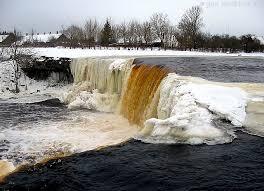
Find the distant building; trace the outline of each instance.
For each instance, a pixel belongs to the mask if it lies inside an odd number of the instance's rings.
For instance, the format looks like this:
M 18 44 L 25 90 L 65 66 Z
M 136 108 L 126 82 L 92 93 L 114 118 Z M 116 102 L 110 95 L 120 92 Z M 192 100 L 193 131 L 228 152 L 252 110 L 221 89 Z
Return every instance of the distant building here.
M 259 36 L 257 37 L 256 37 L 260 42 L 261 45 L 264 45 L 264 37 L 263 36 Z
M 54 34 L 50 33 L 39 34 L 40 33 L 31 35 L 26 34 L 26 35 L 22 37 L 21 41 L 21 45 L 30 46 L 65 46 L 69 43 L 69 39 L 63 34 L 59 33 Z
M 259 41 L 261 45 L 264 45 L 264 37 L 262 36 L 260 36 L 252 35 L 252 39 L 254 39 Z
M 51 38 L 48 43 L 53 46 L 66 46 L 70 44 L 70 40 L 65 36 L 67 35 L 61 34 L 60 34 L 54 38 Z
M 0 46 L 9 46 L 13 43 L 15 42 L 16 38 L 14 34 L 13 33 L 10 33 L 6 34 L 0 35 Z

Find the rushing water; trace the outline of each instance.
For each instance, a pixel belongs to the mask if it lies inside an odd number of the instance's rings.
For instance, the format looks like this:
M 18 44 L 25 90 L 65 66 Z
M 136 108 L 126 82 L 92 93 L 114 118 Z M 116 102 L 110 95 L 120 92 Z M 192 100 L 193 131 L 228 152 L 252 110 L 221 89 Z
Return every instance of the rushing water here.
M 216 127 L 234 130 L 236 139 L 231 143 L 209 146 L 205 144 L 196 146 L 181 144 L 146 144 L 139 141 L 133 140 L 117 146 L 112 146 L 96 151 L 87 151 L 103 146 L 113 145 L 128 140 L 137 130 L 129 125 L 127 121 L 112 113 L 92 112 L 85 110 L 69 110 L 54 100 L 36 104 L 12 103 L 0 100 L 0 130 L 4 134 L 0 134 L 0 157 L 11 160 L 14 165 L 18 164 L 39 162 L 46 158 L 53 158 L 59 156 L 67 156 L 29 167 L 22 167 L 19 171 L 9 175 L 0 188 L 8 190 L 263 190 L 263 181 L 264 171 L 262 167 L 264 158 L 263 138 L 256 136 L 252 136 L 242 132 L 243 128 L 235 128 L 227 121 L 216 118 L 213 122 Z M 141 58 L 136 60 L 136 64 L 152 64 L 165 66 L 181 75 L 200 77 L 210 80 L 224 82 L 245 82 L 264 83 L 264 60 L 260 58 L 224 57 L 217 58 L 213 57 L 208 58 L 203 57 L 181 58 Z

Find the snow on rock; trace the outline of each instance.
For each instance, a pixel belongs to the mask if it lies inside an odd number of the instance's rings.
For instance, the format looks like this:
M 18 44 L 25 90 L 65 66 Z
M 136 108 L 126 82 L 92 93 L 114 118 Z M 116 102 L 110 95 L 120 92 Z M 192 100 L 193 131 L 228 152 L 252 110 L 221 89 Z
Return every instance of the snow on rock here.
M 0 62 L 0 95 L 1 99 L 9 99 L 10 102 L 29 103 L 43 101 L 51 98 L 51 96 L 56 97 L 60 99 L 64 91 L 65 91 L 69 88 L 69 84 L 58 83 L 53 80 L 52 76 L 46 80 L 37 81 L 28 77 L 24 74 L 22 70 L 19 70 L 20 76 L 18 80 L 18 85 L 20 92 L 18 93 L 14 93 L 15 88 L 14 73 L 14 63 L 11 61 L 7 61 L 5 62 Z
M 238 126 L 242 126 L 246 116 L 245 108 L 247 104 L 247 94 L 242 90 L 238 88 L 233 88 L 213 85 L 211 84 L 190 84 L 185 88 L 189 89 L 189 90 L 194 97 L 198 103 L 206 107 L 212 112 L 230 121 L 233 125 Z

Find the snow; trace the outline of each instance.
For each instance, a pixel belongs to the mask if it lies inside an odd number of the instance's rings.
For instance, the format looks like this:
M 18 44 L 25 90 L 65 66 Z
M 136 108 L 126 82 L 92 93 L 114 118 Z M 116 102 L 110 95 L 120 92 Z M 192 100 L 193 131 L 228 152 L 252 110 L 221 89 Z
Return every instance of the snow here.
M 53 79 L 53 76 L 46 80 L 38 81 L 29 78 L 21 71 L 21 75 L 18 81 L 18 84 L 20 92 L 17 94 L 15 94 L 11 91 L 15 89 L 15 83 L 13 82 L 14 76 L 14 71 L 12 61 L 7 61 L 5 62 L 0 62 L 0 98 L 6 100 L 7 98 L 9 102 L 24 103 L 30 103 L 42 101 L 49 99 L 52 97 L 56 97 L 62 99 L 63 92 L 64 92 L 68 89 L 70 85 L 62 83 L 57 83 L 56 79 Z
M 229 88 L 231 87 L 218 86 L 210 84 L 195 84 L 191 83 L 186 87 L 191 93 L 194 97 L 198 103 L 208 108 L 211 112 L 215 113 L 224 118 L 230 121 L 234 125 L 238 126 L 242 126 L 246 116 L 245 108 L 247 103 L 247 94 L 242 90 L 238 88 Z
M 191 95 L 199 105 L 206 108 L 210 111 L 227 120 L 231 121 L 232 124 L 238 126 L 242 126 L 246 115 L 245 108 L 247 105 L 248 98 L 248 94 L 243 90 L 239 88 L 235 87 L 225 87 L 225 83 L 212 83 L 206 80 L 201 81 L 199 78 L 186 77 L 182 77 L 174 73 L 170 73 L 164 83 L 168 83 L 169 80 L 169 85 L 174 87 L 179 91 L 181 96 L 187 93 Z
M 34 48 L 34 53 L 35 51 L 38 56 L 57 57 L 75 58 L 88 57 L 129 57 L 152 56 L 239 56 L 260 57 L 264 57 L 264 53 L 233 53 L 225 54 L 227 53 L 209 52 L 186 51 L 167 50 L 163 50 L 153 49 L 154 50 L 147 49 L 143 50 L 139 49 L 139 50 L 134 49 L 129 50 L 121 48 L 120 50 L 113 48 L 105 49 L 107 48 L 98 49 L 100 48 L 92 49 L 83 49 L 79 48 L 73 49 L 67 48 L 57 47 L 55 48 Z
M 187 78 L 184 79 L 173 73 L 167 76 L 161 83 L 160 98 L 157 110 L 158 118 L 153 118 L 149 119 L 145 122 L 145 126 L 139 139 L 146 142 L 169 143 L 177 143 L 199 144 L 203 143 L 210 144 L 216 144 L 230 142 L 234 138 L 233 134 L 223 129 L 216 127 L 212 122 L 214 118 L 220 118 L 228 120 L 235 126 L 242 126 L 245 120 L 246 115 L 247 95 L 244 91 L 238 88 L 233 88 L 210 84 L 205 81 L 203 84 L 188 80 Z

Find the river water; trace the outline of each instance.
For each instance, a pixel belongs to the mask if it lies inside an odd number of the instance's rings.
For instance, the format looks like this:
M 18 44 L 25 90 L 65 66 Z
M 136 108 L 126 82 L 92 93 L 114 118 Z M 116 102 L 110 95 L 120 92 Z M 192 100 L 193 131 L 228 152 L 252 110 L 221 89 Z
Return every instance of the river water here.
M 43 156 L 53 158 L 49 161 L 32 166 L 25 165 L 16 172 L 8 176 L 0 186 L 1 190 L 263 190 L 264 183 L 263 179 L 264 173 L 263 165 L 264 157 L 264 145 L 263 138 L 243 133 L 242 128 L 236 128 L 236 137 L 232 143 L 216 145 L 157 144 L 147 144 L 133 139 L 126 142 L 137 130 L 129 125 L 127 121 L 113 114 L 82 110 L 69 110 L 63 105 L 54 100 L 32 104 L 22 103 L 14 103 L 14 101 L 0 100 L 0 158 L 11 160 L 14 165 L 23 165 L 24 161 L 28 163 L 41 162 Z M 264 60 L 260 58 L 226 57 L 182 57 L 180 58 L 141 58 L 136 60 L 136 64 L 152 64 L 166 66 L 178 74 L 182 75 L 199 77 L 216 82 L 231 82 L 264 83 Z M 232 128 L 231 124 L 223 120 L 217 120 L 213 123 L 226 128 Z M 114 145 L 98 150 L 91 150 L 101 145 Z M 113 146 L 119 142 L 125 142 L 120 145 Z

